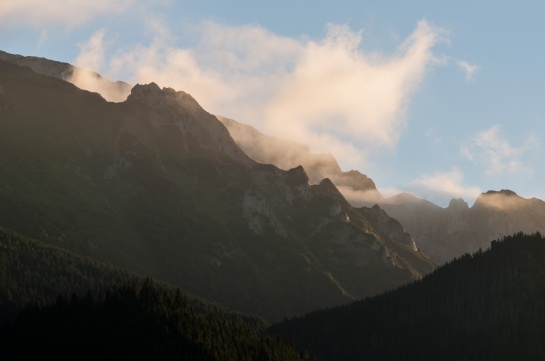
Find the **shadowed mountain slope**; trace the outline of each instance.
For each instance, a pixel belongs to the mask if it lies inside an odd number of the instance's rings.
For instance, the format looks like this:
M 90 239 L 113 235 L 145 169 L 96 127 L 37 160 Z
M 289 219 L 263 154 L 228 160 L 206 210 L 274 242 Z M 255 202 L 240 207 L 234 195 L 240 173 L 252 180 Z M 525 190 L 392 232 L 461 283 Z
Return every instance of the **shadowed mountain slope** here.
M 207 112 L 188 94 L 152 84 L 135 86 L 127 100 L 121 103 L 109 103 L 98 95 L 81 90 L 68 83 L 7 62 L 0 61 L 0 225 L 55 245 L 175 284 L 184 290 L 241 311 L 260 314 L 272 320 L 346 302 L 390 289 L 430 272 L 435 266 L 427 257 L 414 249 L 411 238 L 399 227 L 389 227 L 395 222 L 378 208 L 358 210 L 351 207 L 331 183 L 311 186 L 303 168 L 298 167 L 285 171 L 270 165 L 256 163 L 243 153 L 217 118 Z

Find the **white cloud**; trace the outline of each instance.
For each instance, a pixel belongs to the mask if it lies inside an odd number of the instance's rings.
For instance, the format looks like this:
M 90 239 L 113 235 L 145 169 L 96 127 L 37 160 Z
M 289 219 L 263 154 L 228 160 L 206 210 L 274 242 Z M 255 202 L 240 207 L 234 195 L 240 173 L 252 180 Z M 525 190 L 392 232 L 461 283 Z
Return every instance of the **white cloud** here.
M 102 66 L 105 61 L 105 54 L 104 45 L 103 45 L 105 33 L 104 29 L 101 29 L 94 34 L 88 41 L 80 45 L 81 50 L 79 55 L 75 61 L 75 65 L 79 67 L 85 68 L 96 71 L 100 71 Z
M 432 48 L 437 39 L 437 31 L 424 21 L 418 24 L 412 35 L 401 45 L 396 54 L 388 57 L 364 53 L 360 48 L 363 34 L 351 32 L 346 26 L 330 26 L 326 38 L 319 42 L 311 42 L 307 43 L 294 71 L 283 83 L 279 92 L 268 105 L 266 115 L 268 129 L 274 133 L 280 134 L 291 127 L 298 139 L 304 139 L 312 145 L 327 144 L 318 141 L 326 134 L 330 137 L 353 144 L 363 143 L 370 147 L 394 147 L 405 127 L 405 113 L 410 96 L 420 83 L 427 67 L 433 60 Z
M 524 176 L 531 176 L 535 171 L 524 161 L 523 156 L 530 150 L 538 146 L 537 136 L 531 134 L 520 147 L 514 147 L 506 139 L 501 136 L 501 129 L 499 125 L 494 126 L 473 136 L 469 142 L 461 147 L 462 154 L 475 163 L 484 166 L 485 174 L 491 176 L 497 175 Z
M 72 0 L 68 1 L 62 0 L 2 0 L 0 3 L 0 22 L 4 25 L 8 24 L 12 25 L 21 23 L 39 28 L 54 24 L 58 24 L 68 26 L 76 26 L 85 23 L 95 16 L 120 13 L 132 6 L 137 0 L 119 0 L 115 1 L 107 0 Z
M 105 30 L 99 30 L 86 42 L 80 45 L 81 51 L 78 57 L 75 61 L 76 66 L 73 70 L 71 76 L 66 79 L 68 81 L 82 89 L 94 92 L 100 93 L 106 100 L 114 102 L 120 102 L 125 100 L 130 92 L 131 87 L 126 84 L 112 82 L 107 79 L 100 76 L 93 71 L 99 71 L 105 62 L 105 48 L 104 44 Z
M 405 114 L 412 94 L 416 91 L 426 72 L 435 60 L 432 48 L 441 36 L 441 30 L 433 27 L 425 21 L 420 21 L 413 32 L 392 55 L 365 52 L 361 48 L 363 33 L 351 31 L 347 26 L 329 25 L 327 35 L 319 41 L 290 38 L 276 35 L 259 26 L 228 26 L 210 22 L 201 25 L 196 31 L 201 35 L 197 45 L 191 48 L 182 48 L 171 45 L 172 35 L 163 26 L 156 26 L 155 35 L 148 44 L 117 52 L 110 60 L 110 67 L 134 83 L 155 83 L 191 93 L 207 110 L 250 124 L 273 135 L 308 144 L 313 151 L 331 152 L 345 165 L 360 168 L 370 152 L 382 148 L 394 149 L 406 125 Z
M 417 191 L 417 193 L 428 196 L 431 198 L 442 198 L 446 199 L 457 198 L 474 199 L 482 192 L 477 186 L 467 186 L 463 184 L 464 176 L 462 172 L 456 168 L 454 168 L 450 171 L 444 172 L 437 172 L 431 175 L 423 175 L 412 182 L 408 187 Z
M 457 64 L 464 73 L 465 73 L 467 82 L 468 81 L 470 81 L 474 80 L 474 75 L 478 72 L 479 68 L 477 65 L 471 64 L 465 60 L 461 60 L 457 61 Z

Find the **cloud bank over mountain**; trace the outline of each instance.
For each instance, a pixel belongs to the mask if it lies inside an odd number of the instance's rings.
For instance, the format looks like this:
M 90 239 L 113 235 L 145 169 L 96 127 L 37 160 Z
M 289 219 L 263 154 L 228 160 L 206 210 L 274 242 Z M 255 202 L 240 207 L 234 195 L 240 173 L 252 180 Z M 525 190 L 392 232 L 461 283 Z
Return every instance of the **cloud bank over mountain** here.
M 154 82 L 190 93 L 210 111 L 251 125 L 264 133 L 308 145 L 313 153 L 332 153 L 343 170 L 357 169 L 374 177 L 383 194 L 418 190 L 419 195 L 446 206 L 451 196 L 426 179 L 457 170 L 459 177 L 449 178 L 450 189 L 517 189 L 524 196 L 544 196 L 538 179 L 542 178 L 540 143 L 544 129 L 542 103 L 540 99 L 542 60 L 531 35 L 539 33 L 525 28 L 540 21 L 523 20 L 501 36 L 504 26 L 488 18 L 489 7 L 481 5 L 462 17 L 456 16 L 459 6 L 426 5 L 426 11 L 404 3 L 398 4 L 399 19 L 392 19 L 391 6 L 360 3 L 319 4 L 310 17 L 306 5 L 289 3 L 238 6 L 221 2 L 206 2 L 188 6 L 184 2 L 125 0 L 113 3 L 100 0 L 92 3 L 51 1 L 7 0 L 0 3 L 0 38 L 7 52 L 56 59 L 98 72 L 108 78 L 133 84 Z M 127 94 L 125 87 L 115 87 L 89 72 L 75 71 L 69 80 L 81 88 L 101 93 L 109 101 L 123 101 Z M 505 40 L 512 35 L 520 51 L 504 52 Z M 528 20 L 538 12 L 519 17 Z
M 133 83 L 154 83 L 187 91 L 213 112 L 235 118 L 273 135 L 308 144 L 313 151 L 333 153 L 342 164 L 361 168 L 365 164 L 370 153 L 382 149 L 393 150 L 406 126 L 405 114 L 410 100 L 428 70 L 438 62 L 432 48 L 442 38 L 442 30 L 423 20 L 417 24 L 412 34 L 391 54 L 363 50 L 364 32 L 351 30 L 348 26 L 329 24 L 325 35 L 321 40 L 298 39 L 277 35 L 257 25 L 233 26 L 207 22 L 198 27 L 199 39 L 197 45 L 191 48 L 174 46 L 174 36 L 158 19 L 150 18 L 149 23 L 152 34 L 150 41 L 132 48 L 119 50 L 108 58 L 104 42 L 108 35 L 103 29 L 96 32 L 82 47 L 75 65 L 111 69 L 105 74 L 112 78 L 123 77 Z

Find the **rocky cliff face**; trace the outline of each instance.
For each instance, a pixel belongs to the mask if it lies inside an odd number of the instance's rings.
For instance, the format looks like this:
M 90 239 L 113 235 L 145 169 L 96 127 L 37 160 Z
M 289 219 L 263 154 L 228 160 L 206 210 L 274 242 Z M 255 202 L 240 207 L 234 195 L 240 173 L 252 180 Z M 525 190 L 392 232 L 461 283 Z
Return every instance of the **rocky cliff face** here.
M 190 292 L 240 310 L 277 319 L 335 305 L 390 289 L 421 276 L 434 268 L 433 262 L 412 247 L 409 236 L 380 209 L 354 210 L 330 180 L 313 186 L 302 166 L 283 171 L 272 165 L 257 163 L 246 156 L 233 141 L 224 125 L 206 111 L 188 94 L 152 84 L 135 86 L 126 102 L 112 103 L 58 79 L 36 73 L 27 68 L 0 61 L 0 79 L 8 106 L 0 111 L 0 225 L 65 248 L 171 282 Z

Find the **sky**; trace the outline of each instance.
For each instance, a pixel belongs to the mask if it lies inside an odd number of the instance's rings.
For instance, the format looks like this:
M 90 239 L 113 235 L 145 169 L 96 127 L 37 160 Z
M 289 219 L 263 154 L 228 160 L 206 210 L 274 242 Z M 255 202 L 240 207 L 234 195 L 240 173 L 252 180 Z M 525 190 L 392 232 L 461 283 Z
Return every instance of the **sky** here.
M 356 169 L 371 177 L 385 196 L 407 191 L 445 207 L 451 198 L 463 198 L 471 205 L 479 193 L 489 190 L 511 189 L 523 197 L 545 199 L 545 55 L 545 2 L 539 1 L 364 1 L 227 1 L 121 0 L 117 1 L 1 0 L 0 5 L 0 50 L 23 55 L 44 57 L 92 69 L 113 80 L 122 80 L 131 84 L 152 82 L 189 93 L 209 112 L 228 117 L 253 126 L 267 134 L 309 145 L 313 152 L 329 152 L 335 156 L 344 170 Z

